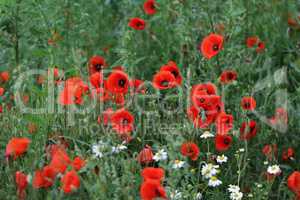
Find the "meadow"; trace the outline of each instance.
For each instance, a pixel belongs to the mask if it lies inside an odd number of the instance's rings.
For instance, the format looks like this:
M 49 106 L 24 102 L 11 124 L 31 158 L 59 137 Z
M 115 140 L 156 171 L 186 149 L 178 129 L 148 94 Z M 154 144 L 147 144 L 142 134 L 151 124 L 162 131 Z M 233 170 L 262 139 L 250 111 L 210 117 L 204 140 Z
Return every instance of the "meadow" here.
M 181 200 L 287 200 L 300 199 L 300 126 L 300 1 L 293 0 L 72 0 L 0 0 L 0 200 L 49 200 L 53 199 L 129 200 L 153 200 L 158 199 Z

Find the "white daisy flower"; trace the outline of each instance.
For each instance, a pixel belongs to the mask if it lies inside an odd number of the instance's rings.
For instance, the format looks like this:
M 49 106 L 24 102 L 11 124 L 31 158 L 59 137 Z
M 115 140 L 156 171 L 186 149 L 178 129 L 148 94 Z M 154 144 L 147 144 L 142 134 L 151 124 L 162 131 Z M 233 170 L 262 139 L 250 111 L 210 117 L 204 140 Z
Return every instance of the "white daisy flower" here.
M 122 151 L 127 149 L 127 145 L 126 147 L 123 143 L 116 146 L 117 147 L 112 147 L 112 153 L 120 153 Z
M 103 156 L 102 150 L 103 150 L 105 143 L 104 143 L 101 141 L 97 142 L 99 143 L 93 145 L 92 147 L 92 151 L 94 155 L 95 158 L 102 158 Z
M 202 167 L 201 172 L 202 176 L 203 176 L 207 179 L 211 178 L 211 177 L 216 175 L 219 171 L 218 172 L 219 165 L 214 165 L 210 163 L 208 164 L 206 164 Z
M 197 193 L 194 200 L 202 200 L 203 196 L 202 193 L 198 192 L 200 193 Z
M 239 192 L 240 191 L 240 187 L 236 185 L 229 185 L 229 188 L 227 190 L 231 193 L 235 192 Z
M 217 163 L 222 164 L 222 163 L 226 163 L 228 161 L 228 157 L 227 157 L 224 155 L 220 156 L 217 156 Z
M 205 139 L 214 137 L 214 135 L 208 131 L 205 131 L 200 137 L 200 138 Z
M 232 192 L 230 195 L 230 199 L 233 200 L 241 200 L 243 197 L 243 193 L 241 192 Z
M 222 184 L 222 181 L 217 178 L 218 177 L 213 176 L 211 177 L 210 178 L 208 184 L 209 187 L 216 187 Z
M 244 148 L 240 148 L 238 151 L 241 153 L 245 152 L 245 149 Z
M 271 165 L 273 166 L 269 166 L 267 170 L 268 173 L 270 174 L 277 175 L 281 173 L 281 170 L 279 166 L 277 165 Z
M 185 161 L 175 160 L 173 165 L 172 166 L 173 169 L 179 169 L 184 167 L 185 163 Z
M 182 199 L 182 193 L 177 190 L 176 190 L 170 194 L 170 196 L 171 200 L 177 200 Z
M 153 158 L 155 161 L 166 160 L 168 157 L 167 152 L 163 149 L 159 150 L 153 157 Z

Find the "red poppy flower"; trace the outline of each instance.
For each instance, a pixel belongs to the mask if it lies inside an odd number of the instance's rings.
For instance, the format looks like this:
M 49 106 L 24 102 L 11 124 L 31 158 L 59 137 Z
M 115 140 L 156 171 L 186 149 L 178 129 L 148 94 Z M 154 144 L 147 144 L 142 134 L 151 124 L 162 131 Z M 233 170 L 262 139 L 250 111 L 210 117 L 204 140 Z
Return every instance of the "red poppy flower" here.
M 58 173 L 62 173 L 62 174 L 66 171 L 67 167 L 71 164 L 71 161 L 64 149 L 60 148 L 56 150 L 52 153 L 52 158 L 50 164 L 51 167 Z
M 293 172 L 289 177 L 288 176 L 287 183 L 288 187 L 292 192 L 296 194 L 297 198 L 300 198 L 300 172 L 298 171 Z
M 262 150 L 263 154 L 270 160 L 274 159 L 273 158 L 273 157 L 277 157 L 277 151 L 278 153 L 277 145 L 275 144 L 267 144 L 269 145 L 265 145 Z
M 236 71 L 230 70 L 226 70 L 224 71 L 223 71 L 219 79 L 222 84 L 227 84 L 232 82 L 236 80 L 237 79 L 237 75 Z
M 5 82 L 9 81 L 10 77 L 9 73 L 6 71 L 4 71 L 0 73 L 0 81 L 5 83 Z
M 24 200 L 26 196 L 26 191 L 25 191 L 28 184 L 28 180 L 27 175 L 19 171 L 18 170 L 15 174 L 15 180 L 17 187 L 17 195 L 19 200 Z
M 130 84 L 129 84 L 130 86 L 133 90 L 133 94 L 138 94 L 136 93 L 145 94 L 146 92 L 146 90 L 144 86 L 144 81 L 137 79 L 132 79 L 134 80 L 130 80 Z
M 152 15 L 156 13 L 156 4 L 155 0 L 146 0 L 143 6 L 144 10 L 145 13 L 149 15 Z
M 195 143 L 191 142 L 186 142 L 181 145 L 181 153 L 183 156 L 187 156 L 188 157 L 192 160 L 194 161 L 197 160 L 198 156 L 199 156 L 200 150 L 199 148 Z
M 174 61 L 169 61 L 167 65 L 162 66 L 160 69 L 160 71 L 166 71 L 171 72 L 174 76 L 178 85 L 181 85 L 182 83 L 182 78 L 181 74 L 177 65 Z
M 6 157 L 13 156 L 13 158 L 14 160 L 26 152 L 30 142 L 32 142 L 27 138 L 17 138 L 13 137 L 8 143 L 6 147 L 6 151 L 5 155 Z
M 130 19 L 130 20 L 128 24 L 128 26 L 136 30 L 144 30 L 146 25 L 145 21 L 143 19 L 137 18 L 134 18 Z
M 114 112 L 112 108 L 107 108 L 104 112 L 103 110 L 102 116 L 99 116 L 98 119 L 98 124 L 103 123 L 103 125 L 107 126 L 110 122 L 111 121 L 111 117 Z
M 224 112 L 219 114 L 216 120 L 216 124 L 217 134 L 221 135 L 225 135 L 232 129 L 233 125 L 233 116 L 225 113 Z
M 241 106 L 243 109 L 244 110 L 248 110 L 253 111 L 256 107 L 256 100 L 252 97 L 248 96 L 250 97 L 246 96 L 248 97 L 243 97 L 241 101 Z
M 96 72 L 100 72 L 101 70 L 107 66 L 105 59 L 101 56 L 96 55 L 92 57 L 91 57 L 89 61 L 89 73 L 90 75 Z
M 90 75 L 90 81 L 93 87 L 94 86 L 95 88 L 99 88 L 102 87 L 103 83 L 103 76 L 101 72 L 96 72 Z
M 65 85 L 63 90 L 61 92 L 59 98 L 59 102 L 62 106 L 63 105 L 82 104 L 82 96 L 86 93 L 87 93 L 89 89 L 87 85 L 84 83 L 80 77 L 72 77 L 65 81 Z
M 208 95 L 205 91 L 201 91 L 201 90 L 199 91 L 194 91 L 192 94 L 192 101 L 193 105 L 197 107 L 210 108 L 214 107 L 220 104 L 221 100 L 221 97 L 217 95 Z
M 76 172 L 76 171 L 73 170 L 68 172 L 61 178 L 61 186 L 62 190 L 66 193 L 70 193 L 76 190 L 80 187 L 80 179 Z
M 5 91 L 5 89 L 4 88 L 0 87 L 0 96 L 4 96 L 3 95 Z
M 293 148 L 289 147 L 289 148 L 283 151 L 282 154 L 282 160 L 286 161 L 291 159 L 294 158 L 295 154 L 295 152 Z
M 258 43 L 257 49 L 256 47 L 256 52 L 259 53 L 263 52 L 265 48 L 265 43 L 261 41 Z
M 153 161 L 153 155 L 152 148 L 150 146 L 146 145 L 144 149 L 138 154 L 137 159 L 140 164 L 145 165 L 143 164 L 147 165 Z
M 218 34 L 211 33 L 211 34 L 205 37 L 199 47 L 199 51 L 200 49 L 202 53 L 205 58 L 210 59 L 218 54 L 223 47 L 223 40 L 224 40 L 222 35 L 218 35 Z
M 153 87 L 157 89 L 162 90 L 173 88 L 177 86 L 176 80 L 174 76 L 171 72 L 167 71 L 160 71 L 154 75 L 152 83 Z
M 35 189 L 43 188 L 47 188 L 52 186 L 54 182 L 55 178 L 57 174 L 57 173 L 54 168 L 49 165 L 47 165 L 41 170 L 37 170 L 34 175 L 33 179 L 32 184 Z
M 0 104 L 0 113 L 3 113 L 3 108 Z
M 200 93 L 204 91 L 207 95 L 215 95 L 217 94 L 217 90 L 216 86 L 212 83 L 208 82 L 209 83 L 205 83 L 194 85 L 192 86 L 191 95 L 192 97 L 194 94 L 195 93 Z
M 141 186 L 140 191 L 141 199 L 144 200 L 153 200 L 157 198 L 167 199 L 166 193 L 164 188 L 161 186 L 160 182 L 159 182 L 155 180 L 148 180 L 144 182 L 143 182 Z
M 248 48 L 251 48 L 258 44 L 259 40 L 260 39 L 256 36 L 250 36 L 252 37 L 248 37 L 246 41 L 246 44 Z
M 129 81 L 128 76 L 126 73 L 119 70 L 116 70 L 112 72 L 107 79 L 107 87 L 108 91 L 114 94 L 123 94 L 127 93 L 129 85 Z
M 163 180 L 165 175 L 164 171 L 165 170 L 161 168 L 147 167 L 145 168 L 144 168 L 141 174 L 145 182 L 146 181 L 150 179 L 151 180 L 155 180 L 159 181 L 159 182 Z
M 74 170 L 78 171 L 86 165 L 86 161 L 82 159 L 83 158 L 76 156 L 78 157 L 75 157 L 72 163 L 72 166 Z
M 132 132 L 134 128 L 134 118 L 132 114 L 126 110 L 124 109 L 119 109 L 121 110 L 117 110 L 111 117 L 111 122 L 113 130 L 120 134 L 124 134 Z
M 213 123 L 213 122 L 215 118 L 215 112 L 212 110 L 206 108 L 205 110 L 203 107 L 196 108 L 198 107 L 192 106 L 188 108 L 187 114 L 189 118 L 193 123 L 196 128 L 206 128 Z
M 258 129 L 256 122 L 253 120 L 252 119 L 249 123 L 243 122 L 240 128 L 240 139 L 245 140 L 249 140 L 256 136 Z
M 232 141 L 232 137 L 228 135 L 223 135 L 217 134 L 215 138 L 215 147 L 217 151 L 222 152 L 222 151 L 226 151 L 230 148 Z

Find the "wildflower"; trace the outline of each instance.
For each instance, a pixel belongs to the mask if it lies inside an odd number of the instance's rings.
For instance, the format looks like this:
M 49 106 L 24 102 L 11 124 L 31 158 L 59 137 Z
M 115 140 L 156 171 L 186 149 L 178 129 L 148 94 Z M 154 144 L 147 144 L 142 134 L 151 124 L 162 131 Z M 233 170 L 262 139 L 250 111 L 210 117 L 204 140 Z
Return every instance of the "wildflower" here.
M 19 200 L 24 200 L 26 197 L 26 191 L 25 191 L 27 187 L 28 183 L 28 176 L 20 171 L 17 171 L 15 174 L 15 180 L 17 187 L 17 195 Z
M 143 19 L 137 18 L 131 18 L 128 24 L 128 26 L 136 30 L 144 30 L 146 25 L 145 21 Z
M 208 131 L 205 131 L 200 137 L 200 138 L 205 139 L 214 137 L 214 135 Z
M 245 96 L 247 97 L 243 97 L 241 101 L 241 106 L 243 109 L 244 110 L 248 110 L 253 111 L 256 107 L 256 102 L 254 98 L 252 97 Z
M 211 177 L 216 175 L 219 171 L 218 172 L 219 166 L 220 165 L 214 165 L 210 163 L 208 164 L 206 164 L 202 167 L 201 172 L 202 176 L 205 176 L 203 177 L 207 179 L 211 178 Z
M 13 137 L 8 143 L 6 147 L 6 149 L 5 156 L 8 157 L 13 156 L 14 161 L 16 159 L 27 151 L 29 145 L 31 141 L 27 138 L 19 138 Z
M 264 51 L 265 49 L 265 43 L 261 41 L 260 41 L 257 46 L 256 51 L 258 53 L 260 53 Z
M 300 199 L 300 173 L 299 171 L 295 171 L 288 177 L 287 182 L 288 188 L 293 192 L 294 192 L 298 199 L 299 197 Z
M 230 148 L 232 141 L 232 137 L 228 135 L 223 135 L 217 134 L 216 138 L 215 139 L 215 146 L 216 150 L 220 152 L 221 151 L 226 151 Z
M 186 156 L 190 158 L 190 159 L 195 161 L 198 158 L 200 151 L 199 147 L 194 143 L 192 142 L 186 142 L 182 144 L 181 149 L 181 154 L 184 156 Z
M 237 79 L 237 75 L 236 71 L 230 70 L 227 70 L 223 71 L 219 79 L 222 84 L 227 84 L 231 83 Z
M 128 111 L 124 109 L 119 109 L 114 113 L 112 114 L 111 119 L 112 129 L 118 133 L 119 134 L 126 134 L 132 132 L 134 129 L 134 116 Z
M 236 185 L 232 185 L 230 184 L 228 189 L 227 189 L 230 193 L 239 192 L 240 191 L 240 187 Z
M 78 171 L 86 165 L 86 161 L 82 159 L 83 158 L 76 156 L 78 157 L 75 157 L 72 163 L 72 166 L 74 170 Z
M 149 180 L 154 180 L 159 181 L 159 182 L 163 180 L 165 175 L 164 169 L 161 168 L 147 167 L 145 168 L 144 168 L 141 174 L 144 180 L 144 181 Z
M 230 193 L 230 199 L 233 200 L 241 200 L 243 196 L 243 194 L 244 193 L 240 192 L 240 187 L 235 185 L 229 185 L 229 188 L 227 189 Z
M 41 170 L 36 170 L 32 181 L 33 188 L 37 189 L 42 188 L 47 188 L 52 186 L 54 182 L 55 178 L 57 174 L 57 172 L 51 165 L 47 165 Z
M 167 65 L 162 66 L 160 69 L 160 71 L 167 71 L 172 73 L 176 80 L 176 83 L 179 85 L 183 84 L 182 83 L 182 76 L 177 65 L 174 61 L 169 61 Z
M 144 149 L 140 152 L 137 158 L 138 162 L 141 164 L 146 164 L 146 165 L 152 162 L 153 160 L 153 155 L 152 148 L 150 146 L 146 145 Z
M 252 119 L 249 123 L 243 122 L 240 128 L 240 139 L 245 140 L 249 140 L 256 136 L 258 129 L 258 127 L 255 121 L 253 120 Z
M 104 146 L 105 148 L 105 143 L 101 141 L 97 142 L 99 143 L 93 145 L 92 147 L 92 151 L 93 153 L 95 158 L 102 158 L 104 156 L 102 150 L 103 152 Z
M 76 190 L 80 187 L 80 179 L 76 172 L 76 171 L 73 170 L 68 172 L 61 178 L 61 185 L 62 190 L 66 193 L 70 193 Z
M 208 184 L 209 187 L 216 187 L 222 184 L 222 181 L 217 178 L 218 177 L 213 176 L 211 177 L 210 178 Z
M 1 72 L 0 73 L 0 82 L 6 83 L 5 82 L 9 81 L 10 77 L 9 72 L 5 71 Z
M 268 173 L 273 175 L 277 175 L 281 173 L 281 170 L 279 166 L 277 165 L 271 165 L 273 166 L 269 166 L 267 170 Z
M 282 160 L 286 161 L 290 159 L 292 160 L 294 158 L 295 154 L 295 152 L 293 148 L 289 147 L 288 149 L 283 151 L 282 154 Z
M 219 52 L 223 47 L 223 40 L 224 40 L 222 35 L 218 35 L 218 34 L 211 33 L 211 34 L 205 37 L 199 46 L 199 50 L 201 50 L 201 52 L 205 58 L 210 59 L 218 54 Z
M 62 105 L 83 104 L 83 95 L 87 93 L 89 89 L 87 83 L 86 85 L 80 77 L 71 77 L 65 81 L 64 89 L 61 92 L 59 96 L 59 103 Z
M 277 151 L 278 153 L 277 146 L 276 144 L 268 144 L 264 146 L 262 150 L 263 154 L 270 160 L 272 160 L 273 157 L 277 157 Z
M 176 80 L 174 76 L 171 72 L 167 71 L 160 71 L 154 75 L 152 82 L 153 87 L 157 89 L 162 90 L 169 89 L 175 87 L 177 85 Z
M 218 135 L 225 135 L 232 129 L 233 125 L 233 116 L 225 113 L 223 112 L 219 114 L 216 120 L 216 124 L 217 132 Z
M 124 141 L 122 144 L 118 144 L 116 147 L 112 147 L 112 153 L 120 153 L 122 151 L 127 149 L 127 146 L 124 145 Z
M 159 150 L 153 157 L 153 158 L 155 161 L 166 160 L 168 157 L 167 152 L 163 149 Z
M 144 200 L 150 200 L 158 198 L 167 199 L 166 192 L 162 185 L 161 187 L 161 183 L 155 180 L 147 180 L 142 183 L 140 190 L 141 199 Z
M 128 75 L 124 72 L 119 70 L 115 70 L 108 76 L 107 81 L 107 87 L 108 91 L 114 94 L 123 94 L 127 93 L 129 86 L 129 80 Z
M 243 197 L 243 193 L 241 192 L 232 192 L 230 195 L 230 199 L 233 200 L 241 200 Z
M 156 8 L 156 4 L 157 5 L 155 0 L 146 0 L 143 6 L 144 10 L 144 12 L 148 15 L 153 15 L 157 12 Z
M 171 191 L 170 198 L 172 200 L 181 200 L 182 198 L 182 193 L 177 190 L 176 190 L 172 192 Z
M 89 61 L 89 71 L 90 75 L 95 74 L 93 73 L 99 72 L 105 67 L 107 66 L 105 59 L 101 56 L 96 55 L 92 57 L 91 57 Z
M 203 196 L 202 193 L 198 192 L 196 195 L 194 200 L 202 200 Z
M 222 163 L 226 163 L 228 160 L 228 158 L 224 155 L 220 156 L 217 156 L 217 163 L 222 164 Z
M 172 166 L 173 169 L 178 169 L 183 168 L 186 163 L 184 162 L 186 161 L 175 160 Z
M 3 95 L 5 91 L 5 89 L 4 88 L 0 87 L 0 96 L 4 96 Z
M 252 37 L 248 37 L 246 41 L 246 44 L 248 48 L 251 48 L 258 44 L 259 38 L 256 36 L 250 36 Z

